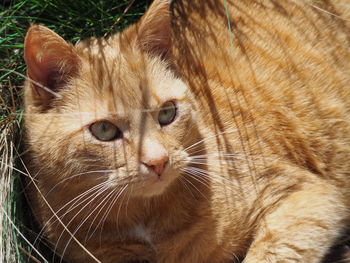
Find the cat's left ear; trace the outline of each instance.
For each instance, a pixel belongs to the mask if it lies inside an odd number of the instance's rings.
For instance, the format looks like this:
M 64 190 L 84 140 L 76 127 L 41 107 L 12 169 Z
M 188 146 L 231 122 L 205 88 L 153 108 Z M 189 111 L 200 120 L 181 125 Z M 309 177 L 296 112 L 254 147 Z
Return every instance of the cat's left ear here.
M 170 10 L 171 0 L 154 0 L 154 1 L 149 8 L 138 24 L 137 44 L 138 44 L 142 51 L 144 51 L 153 55 L 159 56 L 166 59 L 170 55 L 171 45 L 171 14 Z

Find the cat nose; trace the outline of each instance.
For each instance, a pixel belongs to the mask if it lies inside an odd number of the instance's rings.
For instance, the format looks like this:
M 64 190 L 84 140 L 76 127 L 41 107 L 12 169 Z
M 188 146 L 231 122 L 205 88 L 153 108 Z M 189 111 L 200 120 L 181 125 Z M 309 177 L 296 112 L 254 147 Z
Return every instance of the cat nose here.
M 167 163 L 168 163 L 169 159 L 168 155 L 162 155 L 160 158 L 152 159 L 142 163 L 144 163 L 144 164 L 150 168 L 159 176 L 163 173 L 164 170 Z

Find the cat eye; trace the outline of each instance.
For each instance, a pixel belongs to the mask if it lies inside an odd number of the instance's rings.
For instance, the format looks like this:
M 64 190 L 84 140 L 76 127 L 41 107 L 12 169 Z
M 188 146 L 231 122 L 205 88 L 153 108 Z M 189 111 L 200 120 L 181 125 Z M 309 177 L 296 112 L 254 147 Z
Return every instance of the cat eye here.
M 176 116 L 177 110 L 176 104 L 174 102 L 170 101 L 164 103 L 161 108 L 159 112 L 158 119 L 159 124 L 162 126 L 168 125 L 174 121 Z
M 101 141 L 110 141 L 122 138 L 123 136 L 122 131 L 117 127 L 111 123 L 107 121 L 101 121 L 93 123 L 90 127 L 90 131 L 94 137 Z

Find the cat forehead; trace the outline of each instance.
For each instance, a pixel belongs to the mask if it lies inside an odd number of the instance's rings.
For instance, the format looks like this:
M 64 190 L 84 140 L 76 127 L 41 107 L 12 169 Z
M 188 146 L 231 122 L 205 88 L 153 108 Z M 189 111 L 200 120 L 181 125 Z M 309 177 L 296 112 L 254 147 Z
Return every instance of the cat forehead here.
M 103 89 L 93 89 L 96 91 L 91 94 L 91 90 L 89 91 L 85 89 L 82 90 L 83 96 L 80 97 L 79 103 L 77 104 L 76 95 L 72 94 L 68 95 L 70 103 L 67 104 L 66 109 L 69 111 L 78 112 L 82 122 L 86 124 L 90 123 L 98 119 L 111 119 L 120 118 L 125 120 L 130 118 L 134 119 L 144 112 L 149 112 L 151 113 L 158 112 L 165 102 L 170 101 L 178 101 L 180 104 L 189 99 L 187 86 L 179 79 L 155 73 L 155 77 L 150 76 L 147 86 L 141 88 L 150 96 L 143 97 L 139 87 L 121 87 L 114 85 L 113 90 Z M 80 125 L 79 122 L 73 122 L 77 125 L 76 129 L 79 129 Z M 89 83 L 84 86 L 91 85 L 91 83 Z
M 98 59 L 107 58 L 111 58 L 123 56 L 123 53 L 120 48 L 119 38 L 116 36 L 120 35 L 118 33 L 115 37 L 107 39 L 103 38 L 90 38 L 80 41 L 77 42 L 75 46 L 76 50 L 80 53 L 81 56 L 91 59 L 97 58 Z M 131 47 L 131 43 L 127 46 Z
M 158 103 L 163 103 L 169 100 L 182 100 L 186 97 L 187 88 L 185 84 L 178 78 L 173 73 L 169 68 L 166 62 L 157 57 L 151 56 L 142 52 L 133 46 L 132 43 L 126 44 L 122 47 L 118 36 L 110 39 L 92 39 L 78 43 L 77 47 L 83 59 L 84 63 L 82 62 L 85 81 L 84 86 L 90 85 L 94 86 L 94 90 L 101 94 L 110 93 L 107 97 L 116 99 L 123 98 L 131 102 L 136 103 L 142 99 L 145 93 L 150 95 L 150 102 Z
M 117 76 L 114 81 L 112 76 L 112 80 L 105 76 L 100 76 L 99 82 L 92 80 L 90 74 L 79 83 L 81 92 L 85 98 L 96 104 L 96 102 L 104 105 L 108 104 L 115 105 L 122 105 L 125 107 L 137 108 L 144 107 L 156 108 L 164 103 L 171 100 L 182 101 L 188 98 L 188 89 L 185 83 L 168 72 L 164 71 L 165 72 L 156 71 L 156 67 L 154 70 L 147 73 L 147 79 L 137 79 L 139 76 L 133 76 L 133 72 L 124 72 L 125 75 Z M 107 78 L 103 81 L 100 80 L 103 78 Z

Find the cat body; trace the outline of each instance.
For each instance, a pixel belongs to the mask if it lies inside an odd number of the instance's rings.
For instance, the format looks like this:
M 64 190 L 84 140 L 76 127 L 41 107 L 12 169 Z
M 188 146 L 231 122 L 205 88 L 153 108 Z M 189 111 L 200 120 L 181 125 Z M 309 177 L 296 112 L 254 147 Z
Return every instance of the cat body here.
M 107 39 L 89 39 L 72 46 L 47 28 L 33 25 L 26 36 L 25 54 L 28 76 L 36 82 L 25 83 L 27 165 L 33 180 L 29 183 L 28 194 L 35 216 L 45 235 L 57 252 L 69 262 L 128 262 L 146 260 L 150 262 L 245 262 L 320 262 L 345 229 L 349 218 L 350 187 L 348 177 L 350 169 L 350 149 L 349 28 L 347 22 L 338 17 L 346 14 L 346 9 L 329 2 L 287 1 L 176 1 L 170 13 L 170 1 L 155 0 L 140 22 Z M 167 107 L 173 107 L 174 118 L 160 118 L 169 114 Z

